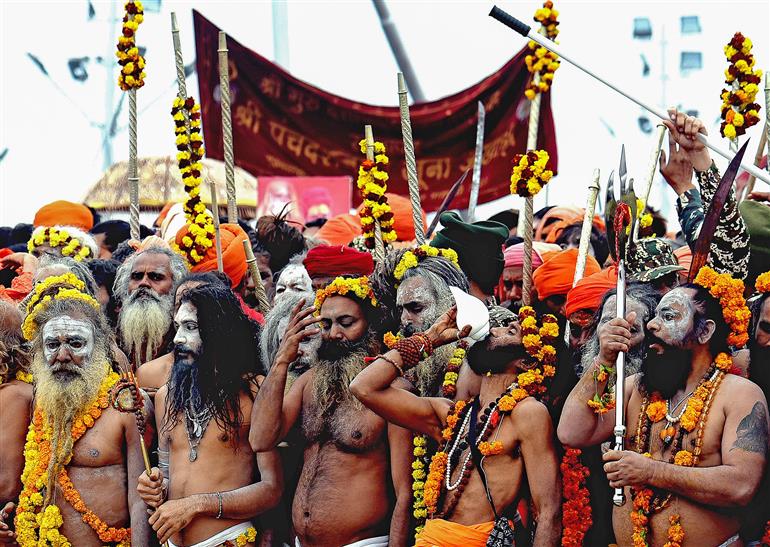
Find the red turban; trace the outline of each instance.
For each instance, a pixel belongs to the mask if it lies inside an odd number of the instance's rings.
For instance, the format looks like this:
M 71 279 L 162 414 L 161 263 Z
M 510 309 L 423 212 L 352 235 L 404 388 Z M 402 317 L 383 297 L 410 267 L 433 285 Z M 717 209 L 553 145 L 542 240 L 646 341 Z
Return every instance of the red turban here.
M 35 227 L 72 226 L 88 232 L 93 226 L 93 216 L 90 210 L 84 205 L 63 200 L 59 200 L 48 204 L 39 209 L 35 215 L 33 223 Z
M 349 247 L 341 246 L 335 246 L 319 245 L 309 250 L 303 262 L 310 278 L 323 277 L 329 277 L 350 274 L 360 276 L 367 276 L 372 273 L 374 266 L 372 255 L 367 252 L 361 252 Z
M 389 193 L 385 194 L 394 216 L 394 227 L 397 237 L 397 241 L 405 242 L 412 241 L 416 239 L 411 202 L 409 198 L 400 195 Z M 423 227 L 423 233 L 427 232 L 426 213 L 421 209 L 421 215 Z
M 617 281 L 617 269 L 614 265 L 607 269 L 582 278 L 578 282 L 567 294 L 567 298 L 565 306 L 565 313 L 567 317 L 580 310 L 589 310 L 593 312 L 597 310 L 606 292 L 616 287 Z
M 578 250 L 573 248 L 555 254 L 542 264 L 533 274 L 533 284 L 537 291 L 538 297 L 541 300 L 554 295 L 566 295 L 572 287 L 578 254 Z M 592 256 L 588 255 L 583 276 L 589 276 L 602 270 L 598 263 Z
M 222 258 L 224 273 L 231 279 L 231 287 L 235 288 L 242 280 L 247 270 L 245 251 L 242 242 L 248 240 L 248 236 L 240 226 L 236 224 L 225 223 L 220 225 L 220 232 L 222 252 Z M 202 261 L 192 267 L 193 272 L 217 271 L 217 260 L 216 245 L 212 245 L 207 251 Z M 185 225 L 177 234 L 176 243 L 180 245 L 183 237 L 188 234 L 189 225 Z
M 343 214 L 330 218 L 316 233 L 314 238 L 325 241 L 332 245 L 348 245 L 356 236 L 361 235 L 360 219 L 356 216 L 349 214 Z

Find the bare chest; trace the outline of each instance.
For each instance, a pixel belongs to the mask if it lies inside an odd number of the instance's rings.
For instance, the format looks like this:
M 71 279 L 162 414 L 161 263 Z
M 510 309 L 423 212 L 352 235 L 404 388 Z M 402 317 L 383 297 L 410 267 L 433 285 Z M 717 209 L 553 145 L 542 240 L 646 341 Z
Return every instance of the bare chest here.
M 326 415 L 318 410 L 312 401 L 303 405 L 303 430 L 308 441 L 322 444 L 329 442 L 335 444 L 337 448 L 345 452 L 358 453 L 368 452 L 382 446 L 386 429 L 386 423 L 382 419 L 370 411 L 352 403 L 344 403 Z
M 87 430 L 79 440 L 74 444 L 71 465 L 81 467 L 104 467 L 112 465 L 122 465 L 125 460 L 126 449 L 125 444 L 125 433 L 126 421 L 123 415 L 111 408 L 104 410 L 93 426 Z M 128 426 L 134 425 L 128 419 Z

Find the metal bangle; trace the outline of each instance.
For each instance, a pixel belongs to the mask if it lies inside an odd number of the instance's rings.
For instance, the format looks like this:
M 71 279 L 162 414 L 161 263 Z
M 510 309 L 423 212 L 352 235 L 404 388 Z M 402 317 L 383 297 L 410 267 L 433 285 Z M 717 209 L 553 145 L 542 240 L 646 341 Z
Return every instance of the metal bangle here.
M 223 515 L 223 501 L 221 492 L 217 491 L 216 493 L 218 500 L 218 513 L 216 517 L 216 519 L 221 519 Z

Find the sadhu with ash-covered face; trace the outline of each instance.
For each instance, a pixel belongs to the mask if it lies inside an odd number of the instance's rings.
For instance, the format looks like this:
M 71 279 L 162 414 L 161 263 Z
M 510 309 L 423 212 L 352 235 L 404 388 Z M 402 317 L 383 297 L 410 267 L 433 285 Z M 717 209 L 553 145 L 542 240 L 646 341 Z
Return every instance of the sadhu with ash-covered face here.
M 741 545 L 737 508 L 748 505 L 758 489 L 766 459 L 768 439 L 767 403 L 759 386 L 731 372 L 732 362 L 728 345 L 744 345 L 749 314 L 742 297 L 743 284 L 704 268 L 693 284 L 674 289 L 662 297 L 653 318 L 647 323 L 646 352 L 639 374 L 628 377 L 625 386 L 625 422 L 628 428 L 626 450 L 606 452 L 604 469 L 613 488 L 624 488 L 628 503 L 614 509 L 613 522 L 618 545 L 634 545 L 645 538 L 650 545 L 662 545 L 671 540 L 681 543 L 684 536 L 690 545 Z M 598 376 L 592 373 L 612 366 L 618 351 L 629 351 L 635 315 L 633 311 L 624 319 L 613 319 L 601 327 L 609 354 L 603 351 L 570 394 L 558 430 L 560 441 L 571 446 L 591 446 L 611 437 L 615 421 L 596 414 L 586 402 L 605 387 L 609 374 Z

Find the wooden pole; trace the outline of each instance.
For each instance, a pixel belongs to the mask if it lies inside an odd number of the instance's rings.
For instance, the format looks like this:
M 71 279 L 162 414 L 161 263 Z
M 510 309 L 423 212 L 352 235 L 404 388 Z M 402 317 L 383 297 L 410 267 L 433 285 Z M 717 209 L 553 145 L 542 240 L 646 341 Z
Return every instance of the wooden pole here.
M 647 177 L 644 190 L 644 206 L 646 207 L 648 202 L 651 189 L 658 168 L 658 164 L 664 138 L 666 131 L 666 127 L 662 124 L 658 124 L 656 136 L 656 145 L 652 153 L 650 160 Z M 640 226 L 640 222 L 637 221 L 634 226 L 633 240 L 636 241 L 638 238 Z M 643 214 L 643 210 L 639 215 Z
M 258 303 L 258 310 L 263 314 L 267 314 L 271 309 L 256 261 L 250 242 L 247 238 L 243 243 L 247 265 L 251 276 L 255 286 L 255 293 Z
M 224 272 L 222 255 L 221 234 L 219 216 L 218 200 L 216 186 L 214 181 L 209 181 L 209 184 L 211 196 L 211 204 L 214 227 L 215 227 L 215 243 L 217 259 L 217 266 L 220 273 Z
M 408 93 L 403 74 L 400 71 L 397 75 L 399 104 L 402 133 L 404 147 L 408 189 L 412 208 L 415 238 L 418 245 L 423 245 L 425 241 L 419 186 L 416 164 L 407 94 Z
M 177 77 L 178 96 L 184 102 L 187 98 L 186 81 L 184 67 L 184 62 L 179 35 L 179 31 L 175 12 L 171 12 L 172 40 L 173 44 Z M 189 114 L 186 109 L 181 109 L 185 120 L 186 131 L 188 139 L 190 135 L 190 125 Z
M 533 270 L 532 266 L 533 230 L 533 197 L 526 197 L 525 204 L 523 227 L 524 248 L 523 267 L 523 294 L 522 301 L 525 306 L 532 305 L 532 284 Z M 536 149 L 539 127 L 539 121 L 541 97 L 542 93 L 538 92 L 530 103 L 530 107 L 527 144 L 527 151 Z M 539 79 L 539 73 L 533 74 L 533 84 L 537 86 Z
M 137 146 L 137 109 L 136 88 L 132 88 L 128 90 L 129 100 L 129 173 L 128 177 L 130 200 L 130 236 L 132 240 L 140 241 L 140 216 L 139 193 L 139 185 L 137 161 L 138 161 Z
M 482 102 L 478 100 L 477 131 L 471 188 L 468 209 L 467 220 L 470 224 L 475 221 L 475 210 L 477 206 L 483 156 L 484 133 L 485 127 L 485 109 Z
M 385 257 L 385 251 L 379 219 L 374 218 L 375 248 L 373 253 L 375 261 L 382 263 Z M 365 125 L 366 157 L 369 161 L 374 161 L 374 139 L 371 125 Z
M 234 159 L 231 114 L 231 102 L 229 78 L 229 71 L 228 52 L 225 32 L 219 31 L 219 41 L 218 46 L 219 66 L 222 125 L 227 201 L 228 223 L 237 224 L 238 216 L 236 198 L 236 190 L 234 176 Z

